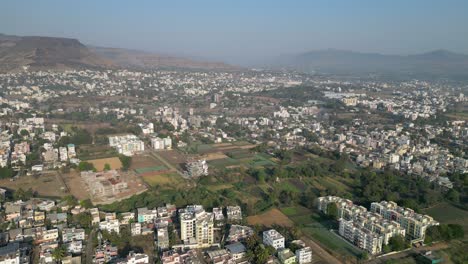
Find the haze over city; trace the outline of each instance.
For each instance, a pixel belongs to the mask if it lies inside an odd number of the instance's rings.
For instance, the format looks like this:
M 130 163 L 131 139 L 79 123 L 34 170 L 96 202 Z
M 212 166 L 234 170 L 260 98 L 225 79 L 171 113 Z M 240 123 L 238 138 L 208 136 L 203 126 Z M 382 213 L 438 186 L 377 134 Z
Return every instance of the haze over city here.
M 468 1 L 376 0 L 248 0 L 132 1 L 114 0 L 17 0 L 0 2 L 0 264 L 318 264 L 468 264 Z
M 75 1 L 71 3 L 64 1 L 19 1 L 4 1 L 0 10 L 0 32 L 4 34 L 50 36 L 76 38 L 89 45 L 136 49 L 174 55 L 208 59 L 244 65 L 257 64 L 284 54 L 291 54 L 330 48 L 363 52 L 371 52 L 387 54 L 415 54 L 441 49 L 468 54 L 468 27 L 464 26 L 468 24 L 468 2 L 460 0 L 438 1 L 432 0 L 398 1 L 378 1 L 364 0 L 354 1 L 332 0 L 308 1 L 304 0 L 282 1 L 261 0 L 257 1 L 138 1 Z

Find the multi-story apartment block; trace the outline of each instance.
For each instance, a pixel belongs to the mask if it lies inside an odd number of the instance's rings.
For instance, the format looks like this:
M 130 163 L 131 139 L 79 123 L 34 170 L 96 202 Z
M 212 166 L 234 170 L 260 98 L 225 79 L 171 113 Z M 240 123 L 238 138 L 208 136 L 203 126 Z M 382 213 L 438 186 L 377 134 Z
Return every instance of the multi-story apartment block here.
M 181 229 L 181 239 L 186 243 L 195 244 L 199 247 L 207 247 L 212 245 L 214 241 L 214 217 L 212 213 L 205 212 L 205 211 L 201 205 L 196 205 L 192 206 L 188 206 L 184 209 L 179 210 L 180 221 Z
M 439 223 L 429 216 L 416 213 L 411 209 L 398 206 L 396 202 L 391 202 L 383 201 L 379 203 L 375 202 L 371 204 L 371 211 L 382 216 L 384 218 L 390 221 L 393 221 L 401 225 L 401 227 L 405 229 L 407 238 L 414 241 L 420 241 L 424 240 L 426 231 L 428 227 L 435 225 L 439 225 Z
M 317 198 L 317 208 L 324 213 L 327 214 L 328 206 L 332 203 L 336 203 L 338 210 L 338 218 L 343 218 L 349 220 L 354 218 L 361 214 L 368 212 L 365 207 L 356 205 L 350 200 L 339 197 L 333 196 L 326 196 Z
M 115 148 L 119 153 L 128 156 L 132 156 L 137 153 L 145 151 L 144 150 L 144 142 L 137 137 L 137 136 L 131 134 L 127 134 L 125 135 L 121 135 L 109 136 L 109 144 L 110 146 Z
M 269 245 L 276 249 L 276 250 L 280 249 L 285 248 L 285 238 L 277 231 L 273 229 L 266 231 L 263 232 L 263 242 L 265 245 Z

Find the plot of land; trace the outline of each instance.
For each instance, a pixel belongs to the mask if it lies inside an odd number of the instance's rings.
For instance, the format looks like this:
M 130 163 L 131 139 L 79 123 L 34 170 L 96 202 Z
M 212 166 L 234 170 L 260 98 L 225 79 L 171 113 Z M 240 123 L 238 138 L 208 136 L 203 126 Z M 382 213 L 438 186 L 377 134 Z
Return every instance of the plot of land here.
M 14 181 L 10 181 L 10 179 L 0 179 L 0 186 L 3 187 L 14 190 L 21 188 L 25 190 L 31 189 L 36 192 L 41 196 L 52 197 L 62 197 L 67 195 L 67 188 L 59 178 L 60 177 L 55 171 L 50 173 L 46 173 L 39 176 L 23 176 Z
M 105 167 L 106 163 L 107 164 L 109 165 L 111 169 L 121 169 L 122 165 L 122 164 L 119 158 L 117 157 L 113 157 L 111 158 L 106 158 L 100 159 L 88 160 L 88 162 L 92 163 L 98 172 L 99 171 L 103 171 Z
M 163 174 L 145 175 L 142 177 L 143 179 L 148 185 L 153 186 L 169 187 L 173 189 L 181 188 L 185 185 L 185 181 L 179 174 L 175 173 L 165 173 Z
M 165 165 L 161 163 L 161 162 L 154 158 L 150 156 L 144 155 L 137 155 L 132 158 L 131 169 L 136 170 L 144 168 L 148 168 L 160 166 L 161 166 Z
M 275 208 L 274 208 L 262 214 L 247 217 L 247 221 L 249 225 L 264 225 L 268 227 L 270 227 L 273 225 L 279 225 L 287 227 L 292 227 L 294 224 L 290 219 L 279 210 Z
M 158 155 L 162 157 L 165 160 L 176 168 L 180 170 L 183 170 L 183 167 L 187 159 L 184 155 L 179 152 L 175 150 L 170 150 L 166 151 L 162 151 L 158 152 Z
M 77 154 L 79 159 L 84 160 L 100 159 L 103 158 L 115 157 L 119 154 L 118 153 L 115 149 L 110 147 L 111 146 L 95 145 L 80 145 Z
M 334 222 L 324 218 L 316 212 L 301 206 L 296 206 L 281 208 L 282 212 L 289 217 L 296 226 L 300 227 L 304 234 L 310 238 L 318 242 L 324 246 L 342 256 L 358 256 L 361 251 L 357 248 L 344 240 L 335 233 L 331 233 L 330 229 L 336 225 Z
M 436 220 L 443 224 L 459 224 L 464 227 L 465 233 L 468 232 L 468 211 L 460 209 L 448 203 L 441 203 L 437 205 L 427 209 L 423 210 L 423 213 L 427 214 L 431 216 Z

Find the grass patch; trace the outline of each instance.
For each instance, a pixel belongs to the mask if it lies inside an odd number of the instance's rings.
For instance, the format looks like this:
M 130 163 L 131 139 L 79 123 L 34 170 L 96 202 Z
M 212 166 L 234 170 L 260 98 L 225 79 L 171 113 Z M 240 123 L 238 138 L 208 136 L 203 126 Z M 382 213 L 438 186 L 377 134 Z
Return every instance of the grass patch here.
M 458 208 L 448 203 L 441 203 L 437 205 L 423 210 L 422 211 L 426 214 L 430 215 L 436 220 L 443 224 L 458 224 L 462 225 L 466 233 L 468 234 L 468 211 Z
M 184 181 L 181 177 L 181 176 L 176 173 L 168 173 L 164 174 L 146 175 L 142 177 L 145 182 L 151 186 L 161 186 L 178 187 L 184 184 Z

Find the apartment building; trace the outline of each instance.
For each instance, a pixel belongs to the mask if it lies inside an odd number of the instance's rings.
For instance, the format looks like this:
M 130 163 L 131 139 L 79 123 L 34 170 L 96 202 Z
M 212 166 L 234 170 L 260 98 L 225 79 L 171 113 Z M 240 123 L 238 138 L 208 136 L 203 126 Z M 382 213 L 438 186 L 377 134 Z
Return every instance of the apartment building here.
M 379 203 L 375 202 L 371 204 L 371 212 L 381 215 L 385 219 L 398 223 L 401 227 L 405 229 L 405 234 L 407 238 L 415 242 L 424 240 L 426 231 L 428 227 L 435 225 L 440 225 L 431 216 L 415 213 L 413 209 L 401 207 L 397 203 L 390 201 L 382 201 Z
M 188 206 L 184 209 L 179 210 L 180 223 L 181 235 L 181 239 L 185 243 L 194 244 L 198 247 L 207 247 L 211 246 L 214 242 L 214 218 L 213 214 L 205 211 L 201 205 L 194 205 L 192 206 Z

